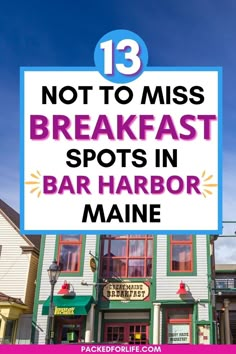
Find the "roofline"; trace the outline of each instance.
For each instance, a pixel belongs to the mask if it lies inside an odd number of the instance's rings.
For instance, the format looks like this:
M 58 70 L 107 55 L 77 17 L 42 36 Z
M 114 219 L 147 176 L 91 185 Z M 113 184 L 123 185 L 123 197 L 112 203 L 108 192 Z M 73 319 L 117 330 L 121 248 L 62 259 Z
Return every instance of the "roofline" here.
M 25 310 L 29 309 L 27 308 L 29 307 L 25 304 L 24 303 L 20 304 L 13 301 L 12 302 L 8 300 L 9 301 L 1 301 L 0 299 L 0 306 L 3 307 L 8 307 L 12 306 L 15 307 Z
M 0 209 L 0 212 L 3 216 L 11 225 L 17 232 L 29 245 L 30 246 L 32 247 L 39 252 L 40 251 L 28 238 L 25 234 L 21 234 L 20 231 L 19 227 L 14 223 L 2 209 Z M 37 236 L 42 236 L 40 235 L 39 235 Z M 36 236 L 35 234 L 34 236 Z

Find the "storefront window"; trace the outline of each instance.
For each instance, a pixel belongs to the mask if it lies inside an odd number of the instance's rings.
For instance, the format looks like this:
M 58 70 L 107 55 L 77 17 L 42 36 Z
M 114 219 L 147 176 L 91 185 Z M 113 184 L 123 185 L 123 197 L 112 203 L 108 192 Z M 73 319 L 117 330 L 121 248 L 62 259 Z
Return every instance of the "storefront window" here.
M 167 312 L 167 343 L 170 344 L 190 344 L 191 342 L 191 330 L 192 314 L 192 310 L 190 309 L 168 309 Z
M 80 269 L 81 247 L 82 249 L 82 235 L 61 235 L 59 241 L 58 263 L 59 263 L 63 272 L 78 272 Z
M 4 339 L 3 343 L 6 344 L 13 344 L 14 342 L 14 335 L 16 323 L 16 320 L 7 320 L 5 331 Z
M 129 344 L 148 344 L 148 326 L 144 324 L 142 325 L 138 325 L 134 324 L 136 325 L 130 325 L 129 328 Z
M 210 325 L 198 325 L 198 344 L 210 344 Z
M 170 237 L 170 244 L 171 250 L 170 254 L 171 258 L 170 263 L 171 261 L 171 272 L 192 272 L 193 270 L 193 239 L 192 235 L 173 235 L 171 236 Z
M 151 277 L 152 275 L 153 240 L 153 236 L 149 235 L 102 235 L 101 238 L 102 255 L 101 264 L 101 276 L 105 278 L 120 277 L 130 278 Z
M 120 343 L 124 342 L 124 332 L 125 328 L 124 327 L 112 326 L 108 326 L 107 329 L 107 341 L 110 342 L 118 342 L 116 343 L 122 342 Z
M 116 343 L 137 344 L 147 344 L 149 343 L 148 338 L 148 328 L 149 328 L 148 324 L 145 323 L 141 324 L 127 323 L 125 324 L 106 324 L 105 327 L 105 339 L 104 337 L 105 342 L 112 343 Z

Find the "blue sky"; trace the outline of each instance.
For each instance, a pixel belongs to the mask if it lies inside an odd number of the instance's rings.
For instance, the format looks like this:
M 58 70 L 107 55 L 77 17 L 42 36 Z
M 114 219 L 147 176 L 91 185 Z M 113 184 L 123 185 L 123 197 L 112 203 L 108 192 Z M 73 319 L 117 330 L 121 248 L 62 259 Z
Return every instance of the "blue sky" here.
M 236 188 L 235 184 L 236 176 L 236 146 L 235 142 L 236 120 L 234 113 L 236 109 L 235 89 L 236 85 L 236 72 L 235 68 L 236 58 L 235 36 L 236 32 L 236 0 L 151 0 L 118 0 L 83 1 L 77 0 L 56 0 L 10 1 L 1 2 L 0 19 L 0 116 L 1 123 L 0 138 L 1 149 L 0 186 L 0 197 L 19 211 L 19 66 L 92 66 L 94 49 L 97 42 L 105 33 L 117 29 L 126 29 L 137 33 L 144 40 L 149 50 L 149 66 L 223 66 L 223 154 L 224 160 L 223 167 L 224 185 L 223 208 L 224 220 L 236 220 Z M 222 262 L 236 262 L 232 251 L 232 246 L 236 247 L 235 240 L 231 239 L 217 241 L 218 260 Z

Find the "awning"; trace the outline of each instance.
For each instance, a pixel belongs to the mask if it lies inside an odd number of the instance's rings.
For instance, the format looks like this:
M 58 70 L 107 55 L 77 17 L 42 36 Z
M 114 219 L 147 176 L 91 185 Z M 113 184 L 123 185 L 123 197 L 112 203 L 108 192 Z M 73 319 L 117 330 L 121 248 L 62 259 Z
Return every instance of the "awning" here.
M 87 315 L 90 309 L 91 305 L 93 301 L 93 297 L 91 296 L 76 296 L 72 297 L 58 296 L 54 296 L 53 299 L 54 307 L 55 305 L 54 316 L 59 315 L 63 316 L 68 315 L 72 316 L 75 315 Z M 45 302 L 44 302 L 42 310 L 42 315 L 49 315 L 50 298 L 49 296 Z

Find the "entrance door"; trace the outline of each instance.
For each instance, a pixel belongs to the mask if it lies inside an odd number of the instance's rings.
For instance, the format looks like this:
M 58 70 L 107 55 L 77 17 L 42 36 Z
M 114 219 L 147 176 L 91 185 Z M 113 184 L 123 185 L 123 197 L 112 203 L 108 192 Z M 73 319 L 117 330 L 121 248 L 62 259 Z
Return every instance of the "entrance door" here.
M 138 323 L 140 324 L 134 323 L 119 324 L 115 323 L 117 324 L 105 324 L 105 329 L 104 342 L 115 343 L 140 344 L 148 344 L 149 342 L 148 337 L 148 333 L 149 325 L 146 323 Z
M 80 342 L 81 338 L 81 328 L 79 324 L 78 325 L 70 324 L 63 324 L 61 327 L 60 343 L 76 343 Z
M 57 322 L 58 334 L 57 343 L 61 344 L 80 343 L 82 339 L 82 326 L 83 318 L 81 315 L 79 319 L 62 318 L 58 318 Z
M 192 343 L 192 335 L 191 331 L 192 325 L 192 308 L 170 308 L 168 309 L 167 310 L 167 344 L 188 344 Z

